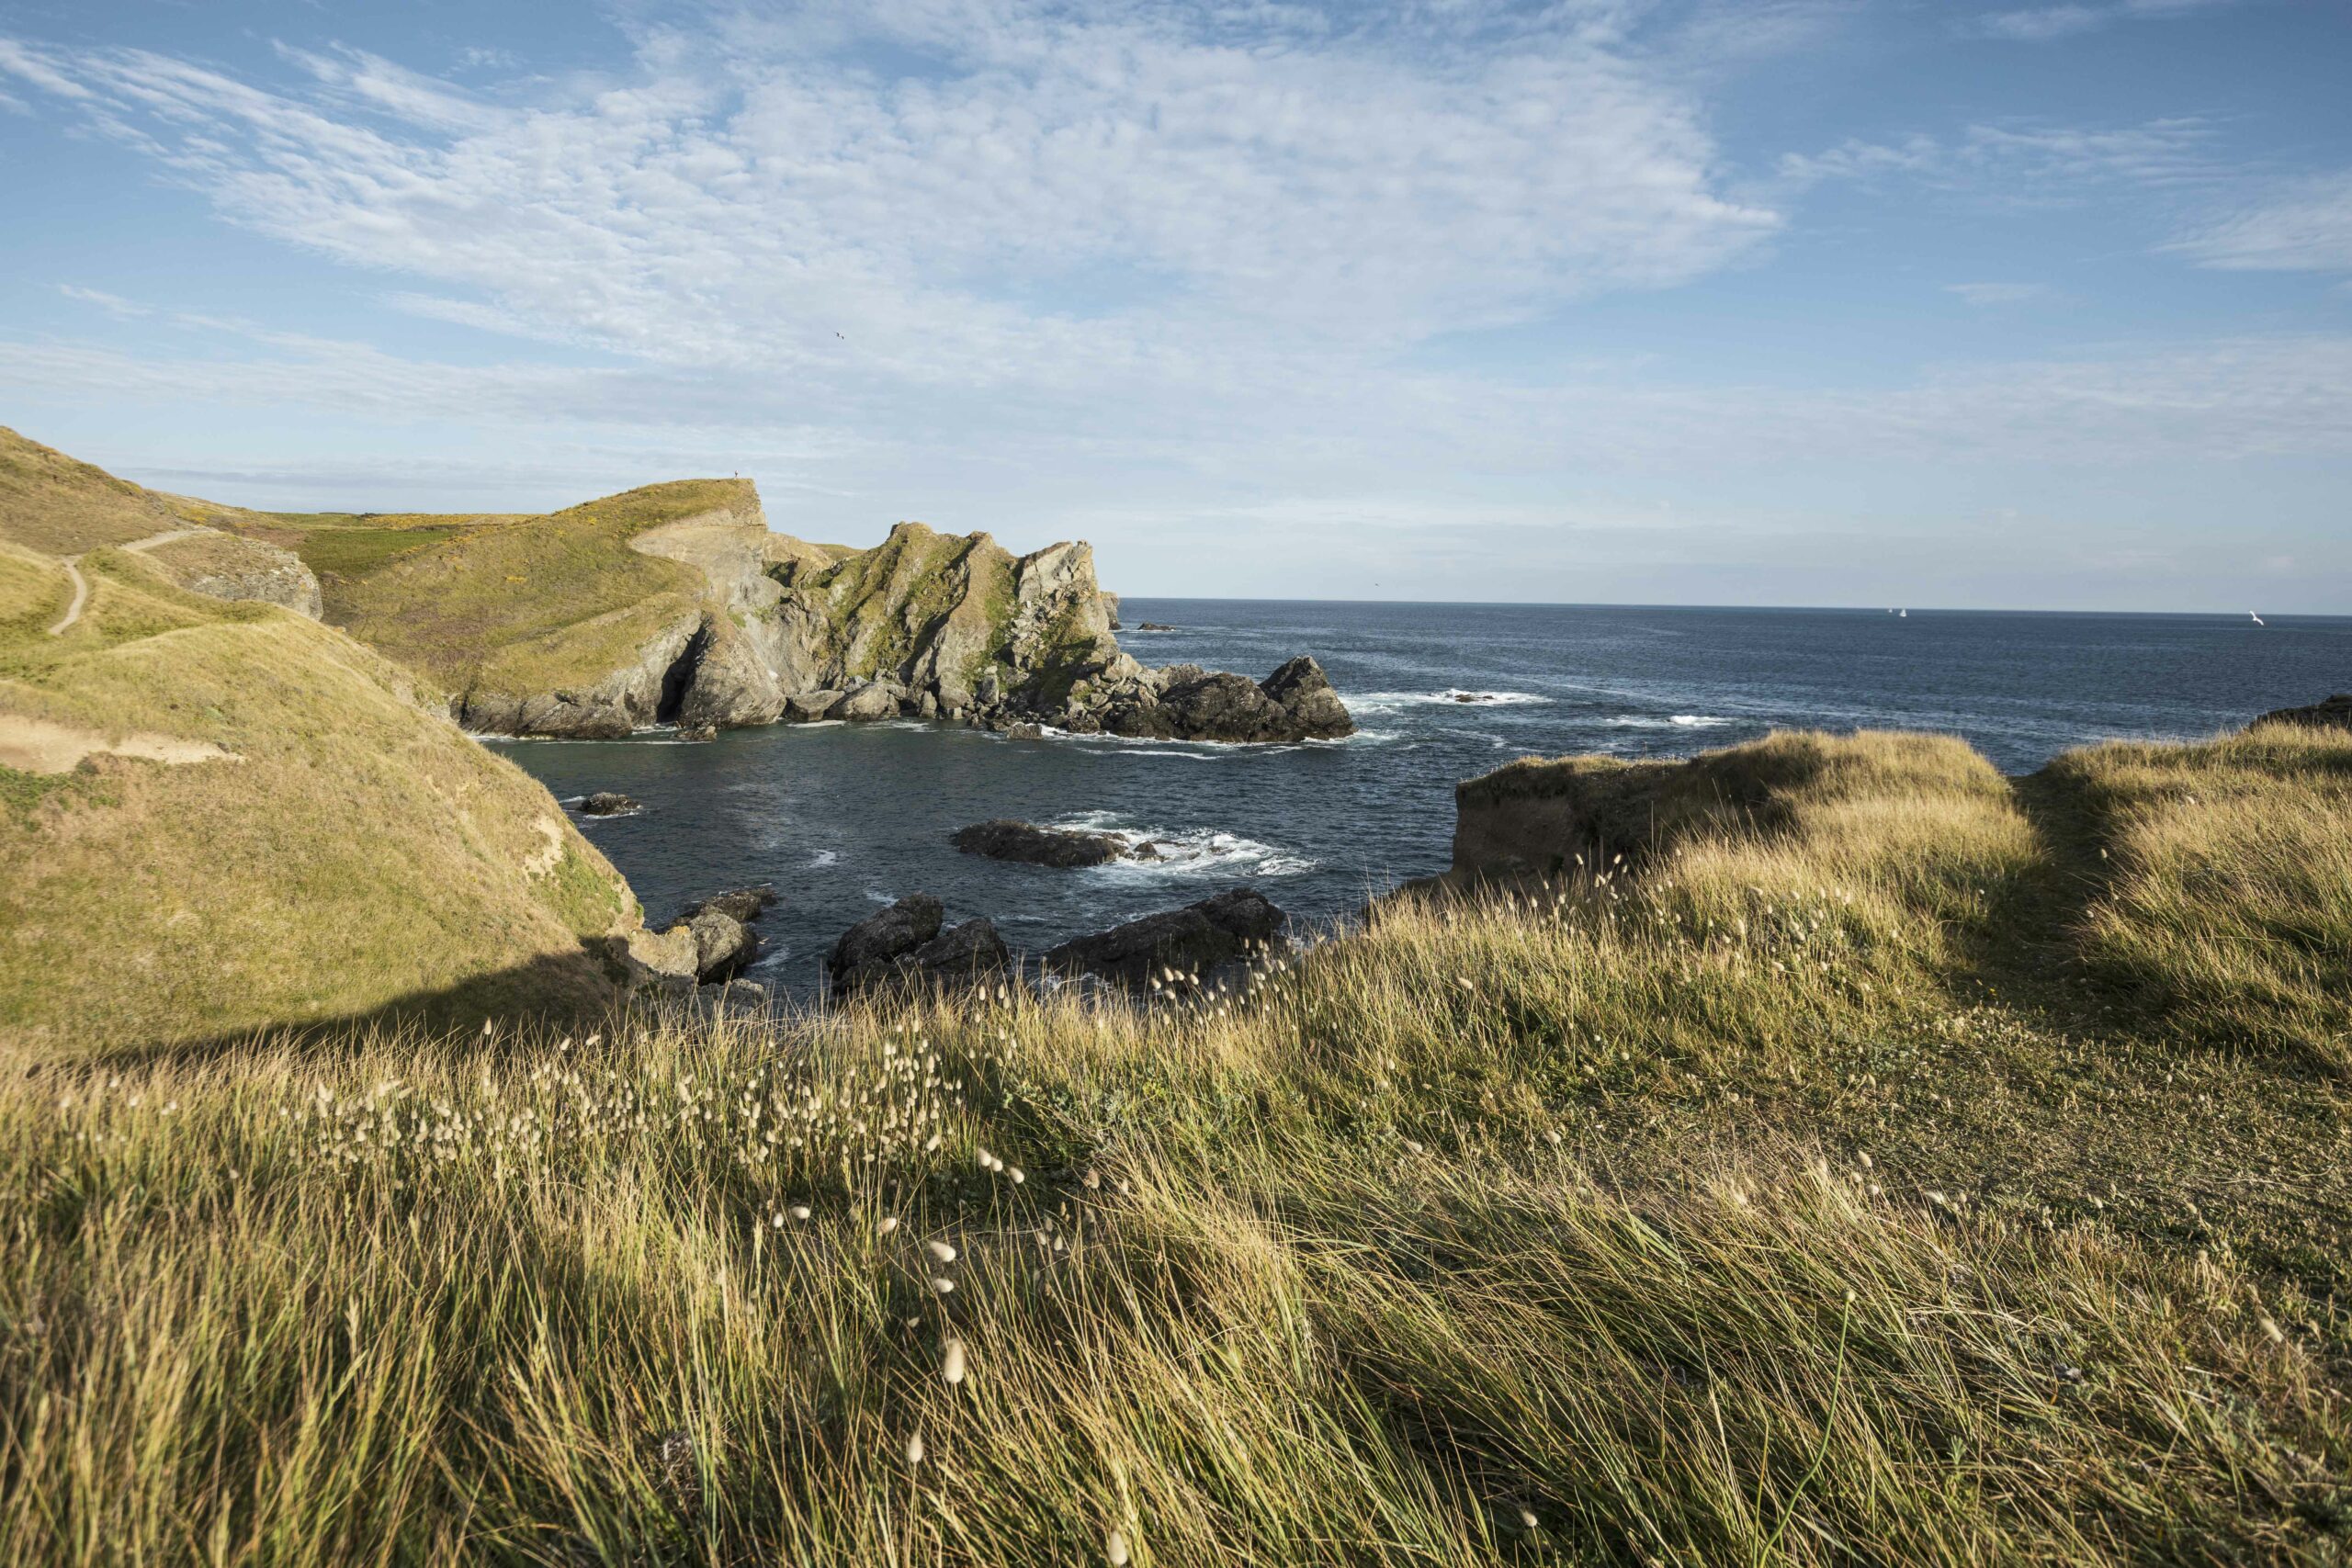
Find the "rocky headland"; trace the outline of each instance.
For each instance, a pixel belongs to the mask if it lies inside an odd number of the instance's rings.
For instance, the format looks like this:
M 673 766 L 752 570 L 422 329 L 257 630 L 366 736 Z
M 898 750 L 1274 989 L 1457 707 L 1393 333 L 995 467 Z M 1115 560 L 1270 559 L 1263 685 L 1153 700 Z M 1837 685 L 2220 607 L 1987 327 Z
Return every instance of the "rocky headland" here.
M 1089 545 L 1065 542 L 1016 557 L 984 532 L 955 536 L 905 522 L 870 550 L 810 543 L 770 531 L 748 480 L 697 480 L 650 487 L 548 516 L 458 529 L 350 582 L 336 609 L 345 629 L 443 681 L 458 721 L 475 732 L 597 739 L 667 724 L 685 734 L 776 723 L 918 718 L 1144 739 L 1250 742 L 1338 739 L 1353 731 L 1347 711 L 1313 659 L 1295 659 L 1262 682 L 1185 665 L 1150 670 L 1121 649 L 1114 635 L 1117 600 L 1099 586 Z

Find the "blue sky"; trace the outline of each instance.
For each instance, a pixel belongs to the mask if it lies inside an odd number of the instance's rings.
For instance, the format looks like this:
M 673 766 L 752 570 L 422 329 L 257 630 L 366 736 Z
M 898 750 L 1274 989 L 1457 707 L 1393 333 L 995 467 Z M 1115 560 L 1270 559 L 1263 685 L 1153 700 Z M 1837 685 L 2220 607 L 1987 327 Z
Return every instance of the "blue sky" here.
M 758 479 L 775 527 L 861 544 L 907 516 L 1030 547 L 1061 536 L 1094 540 L 1107 584 L 1138 594 L 2352 612 L 2352 6 L 2335 0 L 2118 0 L 1995 5 L 1874 0 L 1437 0 L 1411 6 L 898 0 L 865 6 L 17 0 L 0 5 L 0 422 L 147 483 L 282 509 L 539 509 L 663 478 L 740 471 Z

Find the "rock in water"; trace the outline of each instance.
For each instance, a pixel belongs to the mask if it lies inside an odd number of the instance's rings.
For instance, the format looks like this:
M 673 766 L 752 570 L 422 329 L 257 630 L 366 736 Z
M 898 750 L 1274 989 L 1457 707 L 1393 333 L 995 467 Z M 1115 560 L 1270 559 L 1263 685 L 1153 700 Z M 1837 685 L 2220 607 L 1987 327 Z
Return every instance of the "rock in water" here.
M 919 893 L 902 898 L 847 931 L 837 942 L 829 959 L 829 968 L 836 986 L 856 984 L 851 977 L 867 971 L 881 972 L 899 957 L 936 938 L 944 919 L 944 907 L 936 897 Z
M 715 910 L 745 924 L 757 920 L 764 911 L 779 900 L 774 883 L 765 883 L 720 893 L 689 905 L 680 918 L 688 920 L 706 910 Z
M 1038 827 L 1023 821 L 998 819 L 961 829 L 950 840 L 961 852 L 1006 861 L 1061 868 L 1100 865 L 1121 858 L 1129 852 L 1125 840 L 1109 834 Z
M 641 803 L 619 792 L 601 791 L 587 795 L 579 808 L 583 815 L 601 817 L 619 815 L 641 809 Z
M 1044 955 L 1047 968 L 1069 975 L 1091 974 L 1137 987 L 1148 984 L 1163 967 L 1197 975 L 1258 952 L 1274 950 L 1284 944 L 1285 915 L 1261 895 L 1243 886 L 1178 909 L 1157 914 L 1061 944 Z
M 1198 665 L 1171 665 L 1114 693 L 1100 713 L 1102 728 L 1126 738 L 1258 743 L 1337 739 L 1353 733 L 1352 719 L 1312 656 L 1301 656 L 1285 663 L 1261 683 L 1237 674 L 1207 671 Z
M 902 899 L 845 932 L 835 946 L 828 965 L 836 988 L 847 992 L 887 984 L 963 982 L 996 975 L 1010 962 L 1010 952 L 990 921 L 984 919 L 970 919 L 943 932 L 944 908 L 937 898 L 918 893 Z
M 1287 713 L 1305 739 L 1340 739 L 1353 733 L 1355 728 L 1346 708 L 1317 660 L 1306 654 L 1286 661 L 1261 683 L 1262 692 Z
M 899 970 L 919 978 L 942 981 L 974 980 L 994 976 L 1010 963 L 1010 951 L 989 919 L 977 917 L 947 930 L 899 961 Z
M 705 984 L 729 979 L 744 968 L 757 953 L 759 940 L 743 922 L 715 908 L 705 908 L 684 922 L 696 944 L 696 979 Z
M 2305 706 L 2283 708 L 2265 713 L 2253 722 L 2256 725 L 2268 724 L 2283 724 L 2313 728 L 2334 728 L 2352 730 L 2352 694 L 2335 694 L 2319 703 Z

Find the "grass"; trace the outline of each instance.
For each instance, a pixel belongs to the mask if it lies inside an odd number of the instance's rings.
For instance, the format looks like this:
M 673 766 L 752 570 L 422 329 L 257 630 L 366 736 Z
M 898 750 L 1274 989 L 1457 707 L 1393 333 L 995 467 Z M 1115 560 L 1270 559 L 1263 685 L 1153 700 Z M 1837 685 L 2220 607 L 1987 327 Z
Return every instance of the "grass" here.
M 415 678 L 332 629 L 277 608 L 217 601 L 175 588 L 143 557 L 99 548 L 83 558 L 90 604 L 64 637 L 46 634 L 62 580 L 53 564 L 0 550 L 0 726 L 16 715 L 107 736 L 141 732 L 216 745 L 240 760 L 175 765 L 99 755 L 64 774 L 16 774 L 0 781 L 0 1046 L 25 1059 L 71 1059 L 198 1040 L 290 1021 L 330 1021 L 398 1006 L 441 1017 L 488 1005 L 560 1008 L 601 1003 L 612 991 L 600 949 L 637 921 L 629 890 L 537 784 L 427 709 Z
M 340 584 L 328 617 L 372 647 L 458 692 L 479 690 L 517 694 L 593 686 L 613 672 L 635 665 L 664 628 L 699 616 L 701 578 L 692 568 L 632 549 L 628 541 L 650 527 L 713 511 L 757 506 L 748 480 L 693 480 L 647 487 L 536 519 L 466 529 L 424 547 L 392 555 L 359 580 Z
M 2115 743 L 2070 753 L 2049 769 L 2049 783 L 2073 805 L 2099 855 L 2079 936 L 2085 962 L 2137 999 L 2155 1027 L 2188 1038 L 2310 1055 L 2338 1071 L 2352 1071 L 2352 731 L 2272 724 L 2193 749 Z
M 1 1087 L 0 1438 L 6 1446 L 0 1553 L 12 1561 L 1029 1563 L 1136 1563 L 2340 1562 L 2352 1551 L 2352 1436 L 2344 1300 L 2352 1215 L 2344 1079 L 2301 1051 L 2164 1029 L 2109 966 L 2171 962 L 2189 915 L 2088 878 L 2093 829 L 2121 840 L 2142 819 L 2044 781 L 2012 791 L 1939 742 L 1785 738 L 1707 764 L 1773 776 L 1763 809 L 1553 881 L 1384 903 L 1367 927 L 1222 989 L 1178 979 L 1154 1009 L 1028 991 L 880 1002 L 767 1023 L 617 1018 L 596 1035 L 525 1021 L 485 1035 L 391 1031 L 17 1075 Z M 2215 798 L 2302 776 L 2335 753 L 2262 737 L 2172 755 Z M 2222 879 L 2196 917 L 2221 931 L 2267 918 L 2268 882 Z M 2120 926 L 2162 926 L 2119 957 L 2097 942 L 2109 903 Z

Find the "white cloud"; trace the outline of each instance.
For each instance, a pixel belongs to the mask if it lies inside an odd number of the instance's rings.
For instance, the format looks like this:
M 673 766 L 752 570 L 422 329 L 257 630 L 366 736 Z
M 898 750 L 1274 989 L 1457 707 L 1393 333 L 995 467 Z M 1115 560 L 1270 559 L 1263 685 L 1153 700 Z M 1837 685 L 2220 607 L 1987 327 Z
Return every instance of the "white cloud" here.
M 1976 36 L 2018 42 L 2041 42 L 2098 30 L 2119 23 L 2174 17 L 2236 4 L 2242 0 L 2112 0 L 2103 4 L 2067 3 L 2004 10 L 1973 17 L 1962 24 L 1962 30 Z
M 60 284 L 57 290 L 65 297 L 96 307 L 119 321 L 146 316 L 152 313 L 151 308 L 106 291 L 71 284 Z
M 2352 272 L 2352 171 L 2323 175 L 2274 186 L 2264 199 L 2186 236 L 2170 247 L 2206 266 L 2229 270 Z
M 2180 186 L 2221 180 L 2227 172 L 2208 152 L 2213 129 L 2200 118 L 2182 117 L 2152 120 L 2134 126 L 2071 126 L 2026 121 L 1974 124 L 1950 140 L 1920 134 L 1890 143 L 1852 139 L 1818 153 L 1786 153 L 1778 167 L 1784 183 L 1798 188 L 1837 180 L 1865 182 L 1901 175 L 1948 187 L 1971 187 L 2019 198 L 2046 199 L 2066 188 L 2112 181 L 2156 186 Z
M 1211 378 L 1273 354 L 1392 346 L 1453 328 L 1515 321 L 1593 291 L 1671 286 L 1735 261 L 1779 227 L 1778 214 L 1717 194 L 1713 148 L 1689 96 L 1645 74 L 1595 9 L 1534 30 L 1477 7 L 1400 39 L 1327 39 L 1288 13 L 1204 13 L 1182 26 L 1161 10 L 899 5 L 859 23 L 821 6 L 783 26 L 740 21 L 716 36 L 658 31 L 642 39 L 634 76 L 570 100 L 522 107 L 489 100 L 359 53 L 285 51 L 308 85 L 267 91 L 189 63 L 135 51 L 17 51 L 24 80 L 85 97 L 107 130 L 157 157 L 236 221 L 349 262 L 480 292 L 510 323 L 665 362 L 918 383 L 1097 385 L 1107 372 Z M 929 65 L 899 73 L 872 62 L 885 48 Z

